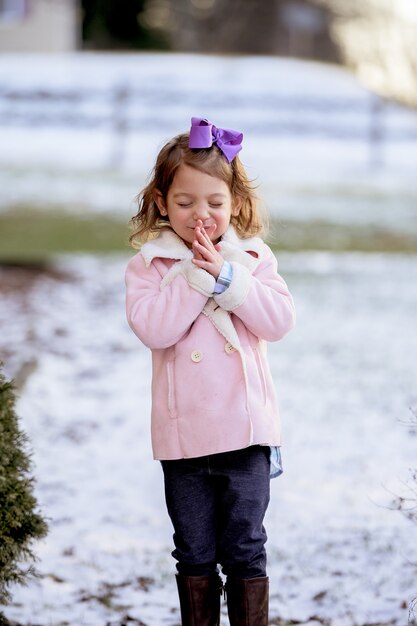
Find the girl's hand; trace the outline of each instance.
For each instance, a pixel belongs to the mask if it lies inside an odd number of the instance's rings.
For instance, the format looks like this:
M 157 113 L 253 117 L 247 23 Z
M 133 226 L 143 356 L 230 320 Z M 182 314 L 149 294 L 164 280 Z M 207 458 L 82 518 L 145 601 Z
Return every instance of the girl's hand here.
M 204 260 L 203 256 L 199 253 L 193 245 L 193 249 L 194 259 L 200 260 Z M 203 224 L 203 223 L 200 219 L 199 221 L 198 219 L 196 228 L 199 227 L 197 228 L 202 228 Z M 197 229 L 194 229 L 194 234 L 195 232 L 195 230 Z
M 214 245 L 210 238 L 213 234 L 216 228 L 215 224 L 211 226 L 206 230 L 202 225 L 201 219 L 199 220 L 195 229 L 195 239 L 192 245 L 194 254 L 193 263 L 211 274 L 217 280 L 224 262 L 223 258 L 219 252 L 221 248 L 220 244 Z

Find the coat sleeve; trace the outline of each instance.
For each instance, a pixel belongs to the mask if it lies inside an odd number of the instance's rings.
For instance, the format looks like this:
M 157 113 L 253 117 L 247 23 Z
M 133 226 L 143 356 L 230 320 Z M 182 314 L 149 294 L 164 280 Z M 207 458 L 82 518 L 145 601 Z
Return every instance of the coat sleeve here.
M 292 297 L 284 280 L 278 273 L 276 257 L 265 243 L 265 252 L 264 257 L 252 274 L 246 267 L 239 263 L 232 262 L 233 270 L 233 276 L 230 286 L 222 293 L 213 297 L 219 306 L 239 317 L 248 329 L 258 337 L 267 341 L 277 341 L 292 329 L 295 323 L 295 309 Z
M 188 330 L 203 309 L 208 299 L 208 295 L 197 290 L 191 286 L 192 279 L 184 272 L 178 273 L 172 281 L 161 289 L 162 276 L 153 262 L 147 268 L 141 254 L 137 253 L 130 261 L 127 268 L 125 277 L 126 287 L 126 312 L 129 325 L 134 332 L 145 345 L 152 349 L 160 349 L 169 347 L 177 343 Z

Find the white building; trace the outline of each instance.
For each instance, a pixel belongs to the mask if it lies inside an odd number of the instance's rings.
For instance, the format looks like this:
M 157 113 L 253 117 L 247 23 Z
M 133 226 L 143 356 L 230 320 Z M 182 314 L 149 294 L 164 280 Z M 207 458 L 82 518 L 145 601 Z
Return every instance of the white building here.
M 73 51 L 79 47 L 79 10 L 77 0 L 0 0 L 0 52 L 60 52 Z

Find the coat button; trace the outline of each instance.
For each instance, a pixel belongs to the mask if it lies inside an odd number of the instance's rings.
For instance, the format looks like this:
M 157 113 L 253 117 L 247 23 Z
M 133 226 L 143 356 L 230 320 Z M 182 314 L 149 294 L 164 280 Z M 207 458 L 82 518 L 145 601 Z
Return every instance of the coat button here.
M 203 353 L 200 351 L 199 351 L 196 350 L 191 353 L 191 358 L 193 362 L 199 362 L 201 361 L 203 357 Z
M 236 348 L 229 342 L 227 343 L 226 343 L 224 348 L 226 353 L 230 354 L 236 351 Z

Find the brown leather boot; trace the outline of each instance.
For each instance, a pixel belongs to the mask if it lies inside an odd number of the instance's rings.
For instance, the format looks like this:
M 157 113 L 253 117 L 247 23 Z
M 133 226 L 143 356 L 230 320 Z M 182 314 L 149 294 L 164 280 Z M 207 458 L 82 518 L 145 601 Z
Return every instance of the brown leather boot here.
M 220 622 L 220 598 L 222 590 L 222 583 L 221 579 L 217 573 L 207 576 L 185 576 L 178 574 L 176 575 L 180 604 L 182 626 L 219 626 Z
M 268 626 L 269 594 L 269 577 L 256 577 L 258 578 L 244 579 L 228 578 L 226 585 L 227 604 L 230 626 Z

